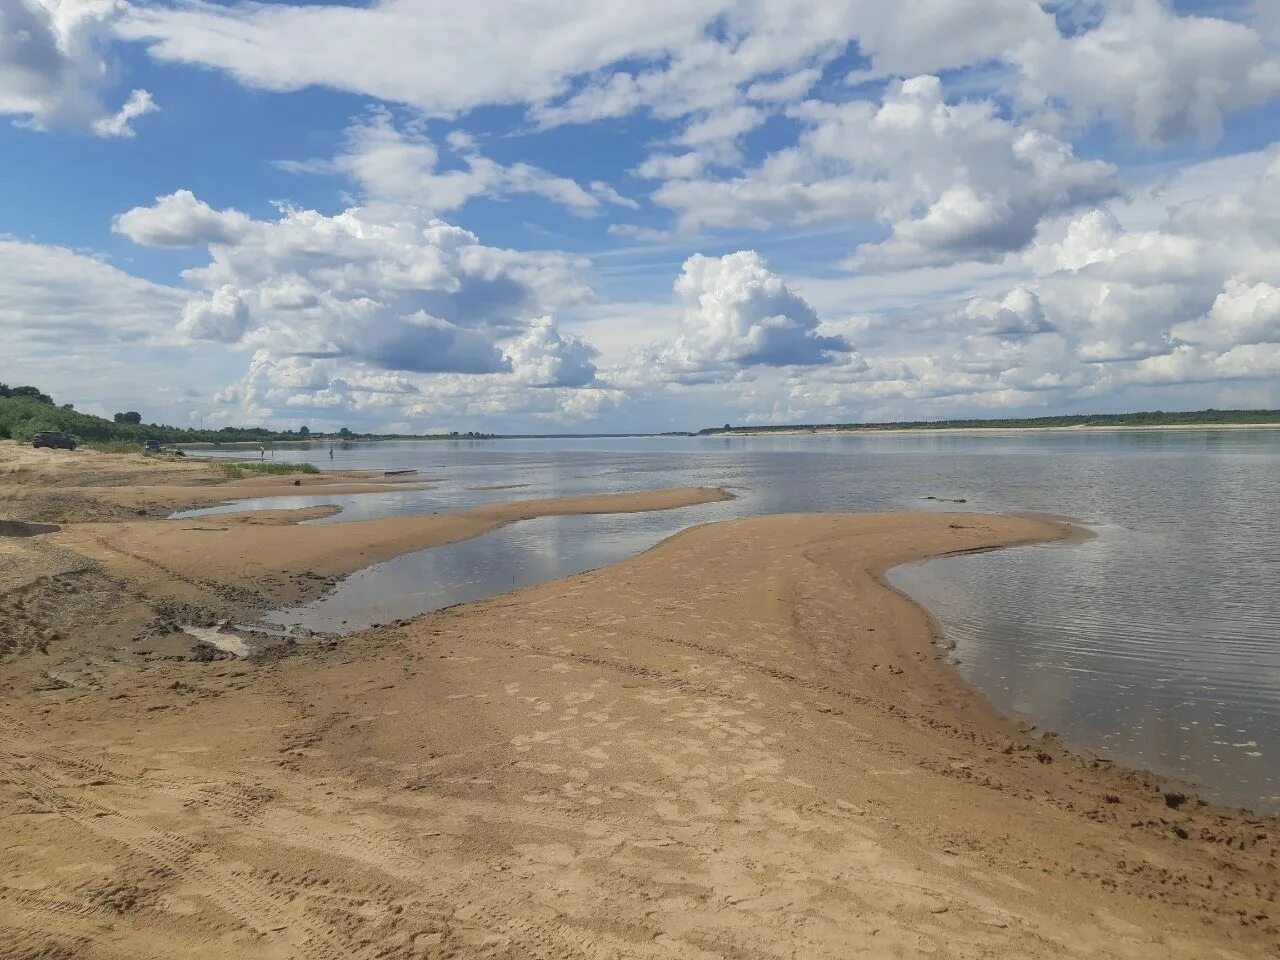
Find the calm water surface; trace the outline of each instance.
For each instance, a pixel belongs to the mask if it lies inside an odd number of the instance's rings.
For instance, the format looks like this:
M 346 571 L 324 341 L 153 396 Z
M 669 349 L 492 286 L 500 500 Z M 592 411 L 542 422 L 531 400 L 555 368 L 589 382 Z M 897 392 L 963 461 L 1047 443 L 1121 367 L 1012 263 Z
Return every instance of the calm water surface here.
M 1003 709 L 1083 747 L 1190 782 L 1218 800 L 1275 812 L 1280 806 L 1280 429 L 1087 432 L 1019 432 L 729 438 L 666 438 L 357 444 L 340 447 L 329 462 L 326 446 L 275 452 L 276 459 L 311 460 L 326 468 L 418 469 L 428 487 L 355 497 L 303 497 L 242 502 L 229 509 L 339 502 L 344 510 L 329 523 L 391 514 L 459 510 L 482 502 L 684 485 L 728 485 L 740 499 L 661 513 L 532 519 L 468 541 L 401 557 L 354 574 L 319 602 L 269 615 L 268 622 L 327 631 L 351 630 L 597 567 L 634 554 L 688 525 L 755 513 L 884 509 L 1038 511 L 1075 516 L 1099 534 L 1087 543 L 1023 548 L 939 560 L 894 570 L 890 580 L 928 606 L 941 623 L 962 674 Z M 964 505 L 925 500 L 929 496 L 966 500 Z

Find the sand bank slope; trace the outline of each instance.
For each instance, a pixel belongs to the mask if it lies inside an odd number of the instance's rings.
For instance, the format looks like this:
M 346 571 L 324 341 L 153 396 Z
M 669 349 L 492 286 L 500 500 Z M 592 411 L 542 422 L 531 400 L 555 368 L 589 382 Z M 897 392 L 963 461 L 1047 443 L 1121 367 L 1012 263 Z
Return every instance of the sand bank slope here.
M 476 957 L 801 958 L 894 957 L 1274 957 L 1277 822 L 1188 803 L 1171 810 L 1149 779 L 1075 757 L 1001 719 L 938 660 L 926 615 L 877 579 L 886 565 L 927 555 L 1059 536 L 1049 522 L 967 514 L 771 516 L 695 528 L 626 563 L 264 663 L 163 663 L 105 674 L 96 689 L 8 690 L 0 708 L 0 936 L 15 956 L 274 958 Z

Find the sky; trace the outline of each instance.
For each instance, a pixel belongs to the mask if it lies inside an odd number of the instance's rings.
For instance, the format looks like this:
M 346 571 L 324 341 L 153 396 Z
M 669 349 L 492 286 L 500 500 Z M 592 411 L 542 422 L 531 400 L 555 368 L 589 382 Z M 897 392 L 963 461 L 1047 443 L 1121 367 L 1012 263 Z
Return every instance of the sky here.
M 372 0 L 362 4 L 0 0 L 0 381 L 33 384 L 88 412 L 140 411 L 148 422 L 390 432 L 644 432 L 717 426 L 1280 406 L 1280 1 L 1266 0 L 610 0 Z

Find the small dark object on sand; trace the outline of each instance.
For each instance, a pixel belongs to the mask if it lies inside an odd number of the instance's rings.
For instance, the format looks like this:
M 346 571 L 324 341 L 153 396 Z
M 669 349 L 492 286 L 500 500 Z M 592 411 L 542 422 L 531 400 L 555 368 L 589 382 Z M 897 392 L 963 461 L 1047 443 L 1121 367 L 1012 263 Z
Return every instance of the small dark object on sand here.
M 394 470 L 384 471 L 384 476 L 395 476 L 415 474 L 417 473 L 417 469 L 398 469 Z
M 1163 795 L 1166 806 L 1172 809 L 1178 809 L 1186 802 L 1187 798 L 1184 794 L 1176 792 L 1167 792 Z
M 295 486 L 301 486 L 301 481 L 297 479 L 296 478 L 293 482 L 294 487 Z

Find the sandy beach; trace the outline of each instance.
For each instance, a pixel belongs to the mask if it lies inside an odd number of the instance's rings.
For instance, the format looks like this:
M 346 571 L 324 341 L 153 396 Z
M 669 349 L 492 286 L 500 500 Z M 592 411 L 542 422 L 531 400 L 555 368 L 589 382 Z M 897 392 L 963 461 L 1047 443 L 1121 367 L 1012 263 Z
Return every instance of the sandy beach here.
M 186 632 L 322 593 L 337 577 L 394 555 L 459 540 L 532 516 L 680 508 L 729 496 L 715 487 L 553 500 L 518 500 L 457 513 L 304 526 L 327 508 L 161 520 L 161 509 L 299 492 L 288 477 L 230 481 L 203 465 L 25 449 L 0 443 L 0 589 L 0 956 L 19 958 L 664 958 L 1029 957 L 1280 957 L 1280 821 L 1183 797 L 1151 775 L 1066 750 L 1053 738 L 1000 715 L 949 667 L 928 614 L 882 581 L 889 567 L 938 555 L 1072 537 L 1073 529 L 1048 519 L 939 512 L 764 516 L 693 527 L 630 560 L 592 572 L 349 636 L 220 650 Z M 379 477 L 301 477 L 309 493 L 385 489 Z

